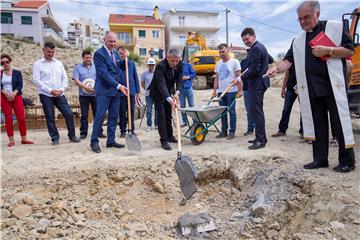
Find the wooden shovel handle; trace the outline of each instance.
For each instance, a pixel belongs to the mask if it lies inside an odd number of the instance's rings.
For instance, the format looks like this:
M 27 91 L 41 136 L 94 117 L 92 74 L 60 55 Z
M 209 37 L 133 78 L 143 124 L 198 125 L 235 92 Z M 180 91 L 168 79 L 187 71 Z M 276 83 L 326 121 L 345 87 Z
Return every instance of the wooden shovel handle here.
M 128 131 L 131 131 L 132 127 L 131 111 L 130 96 L 129 80 L 128 65 L 128 59 L 129 58 L 125 57 L 125 65 L 126 79 L 126 83 L 128 91 L 127 99 L 128 103 Z
M 182 155 L 181 154 L 182 149 L 181 140 L 180 125 L 179 115 L 177 106 L 175 110 L 176 120 L 177 133 L 178 141 L 178 154 Z M 178 96 L 178 93 L 176 93 L 175 96 Z M 177 99 L 176 101 L 175 99 L 176 103 L 178 103 Z

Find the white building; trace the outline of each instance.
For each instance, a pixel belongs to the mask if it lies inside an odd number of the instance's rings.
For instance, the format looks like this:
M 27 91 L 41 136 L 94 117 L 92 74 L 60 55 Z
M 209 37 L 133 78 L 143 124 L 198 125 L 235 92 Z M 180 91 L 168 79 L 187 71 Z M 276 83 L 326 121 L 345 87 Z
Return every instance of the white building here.
M 165 36 L 166 51 L 170 47 L 174 47 L 181 50 L 186 43 L 186 39 L 189 32 L 199 32 L 206 37 L 208 47 L 212 48 L 217 46 L 217 32 L 219 31 L 218 20 L 217 22 L 218 13 L 211 12 L 189 11 L 179 11 L 171 10 L 171 11 L 164 13 L 162 18 L 165 25 Z
M 85 18 L 80 18 L 79 21 L 75 20 L 74 21 L 69 23 L 67 29 L 68 42 L 71 46 L 82 49 L 88 47 L 92 47 L 96 48 L 100 47 L 103 41 L 104 35 L 104 29 L 97 24 L 93 24 L 91 19 Z
M 39 43 L 42 45 L 47 38 L 51 38 L 62 44 L 63 42 L 63 30 L 54 17 L 51 11 L 49 3 L 46 1 L 1 1 L 1 35 L 11 35 L 17 38 L 27 38 Z

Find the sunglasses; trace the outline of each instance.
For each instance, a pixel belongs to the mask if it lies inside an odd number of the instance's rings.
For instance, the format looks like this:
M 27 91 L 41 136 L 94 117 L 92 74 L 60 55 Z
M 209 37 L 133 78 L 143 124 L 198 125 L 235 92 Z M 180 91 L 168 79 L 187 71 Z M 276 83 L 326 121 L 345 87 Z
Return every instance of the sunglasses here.
M 1 61 L 1 66 L 5 66 L 3 65 L 8 64 L 11 62 L 7 61 Z

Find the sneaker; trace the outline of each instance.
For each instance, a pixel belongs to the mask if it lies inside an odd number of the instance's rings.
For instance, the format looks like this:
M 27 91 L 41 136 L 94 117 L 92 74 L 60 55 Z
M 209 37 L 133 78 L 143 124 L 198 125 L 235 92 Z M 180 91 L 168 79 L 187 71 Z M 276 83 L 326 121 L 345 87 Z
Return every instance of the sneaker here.
M 125 133 L 121 133 L 120 136 L 120 138 L 125 138 Z
M 155 126 L 155 129 L 158 129 L 158 126 Z
M 150 132 L 151 131 L 151 127 L 149 126 L 146 128 L 146 132 Z
M 99 138 L 106 138 L 107 136 L 102 132 L 99 136 Z
M 272 137 L 279 137 L 284 136 L 287 134 L 284 132 L 278 131 L 277 133 L 272 135 Z
M 80 134 L 80 139 L 84 139 L 88 136 L 86 134 Z
M 226 138 L 228 135 L 225 133 L 220 133 L 220 134 L 215 137 L 217 138 Z
M 52 141 L 52 145 L 54 146 L 59 145 L 60 141 L 59 143 L 59 139 L 56 139 Z
M 227 136 L 227 140 L 230 140 L 235 138 L 235 134 L 233 133 L 229 133 L 228 138 Z

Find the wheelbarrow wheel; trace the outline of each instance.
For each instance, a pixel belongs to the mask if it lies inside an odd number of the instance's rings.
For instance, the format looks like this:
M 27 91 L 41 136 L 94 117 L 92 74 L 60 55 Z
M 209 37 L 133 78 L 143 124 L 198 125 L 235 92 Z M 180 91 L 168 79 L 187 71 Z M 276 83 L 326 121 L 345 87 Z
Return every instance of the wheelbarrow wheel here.
M 193 124 L 193 125 L 190 130 L 190 138 L 193 145 L 200 145 L 205 139 L 207 131 L 206 131 L 201 134 L 198 134 L 202 132 L 205 127 L 202 123 L 196 122 L 198 123 Z

